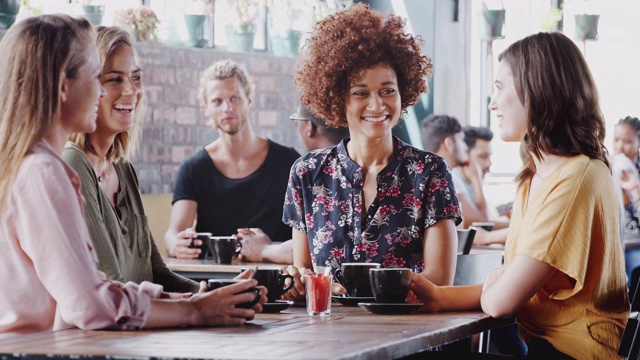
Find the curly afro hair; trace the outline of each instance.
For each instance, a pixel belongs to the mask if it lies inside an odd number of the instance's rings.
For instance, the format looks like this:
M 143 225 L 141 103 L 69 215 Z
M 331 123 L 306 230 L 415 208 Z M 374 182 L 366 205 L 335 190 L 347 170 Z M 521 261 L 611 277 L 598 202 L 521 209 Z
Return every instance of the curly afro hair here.
M 388 65 L 395 71 L 398 81 L 402 112 L 416 103 L 421 93 L 429 91 L 425 79 L 432 75 L 433 67 L 430 59 L 420 53 L 420 47 L 424 42 L 420 36 L 414 36 L 404 32 L 405 21 L 400 17 L 392 14 L 386 15 L 370 9 L 368 4 L 358 3 L 348 9 L 338 12 L 317 23 L 307 43 L 305 56 L 298 64 L 295 81 L 300 91 L 301 102 L 331 127 L 347 127 L 345 105 L 350 83 L 367 69 L 380 64 Z

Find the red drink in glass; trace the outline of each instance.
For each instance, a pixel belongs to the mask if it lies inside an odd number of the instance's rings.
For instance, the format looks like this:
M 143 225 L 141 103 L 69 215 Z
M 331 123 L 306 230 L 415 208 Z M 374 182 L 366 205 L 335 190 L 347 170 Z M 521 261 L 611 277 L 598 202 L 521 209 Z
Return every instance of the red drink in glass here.
M 332 278 L 331 274 L 312 274 L 310 275 L 306 275 L 306 302 L 309 315 L 318 315 L 323 316 L 330 315 L 331 299 L 331 290 Z

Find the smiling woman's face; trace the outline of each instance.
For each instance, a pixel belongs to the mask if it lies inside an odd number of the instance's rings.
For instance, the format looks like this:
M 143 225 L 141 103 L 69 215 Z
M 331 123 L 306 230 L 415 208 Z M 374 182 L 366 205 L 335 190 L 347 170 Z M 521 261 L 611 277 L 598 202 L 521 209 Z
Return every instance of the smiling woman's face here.
M 495 111 L 499 122 L 500 134 L 501 139 L 508 142 L 516 142 L 521 140 L 525 133 L 527 128 L 527 114 L 524 106 L 520 101 L 516 89 L 513 75 L 510 68 L 506 62 L 501 61 L 497 70 L 495 83 L 496 89 L 489 106 L 490 111 Z
M 350 85 L 346 102 L 346 116 L 352 139 L 362 136 L 370 138 L 379 138 L 390 135 L 392 129 L 398 122 L 401 112 L 401 101 L 396 73 L 392 68 L 386 65 L 377 65 L 363 71 L 360 77 L 356 78 Z
M 142 97 L 143 91 L 142 76 L 142 72 L 136 60 L 132 49 L 126 45 L 118 45 L 112 52 L 106 62 L 103 72 L 100 77 L 100 81 L 104 89 L 105 93 L 100 102 L 98 117 L 98 132 L 108 131 L 116 134 L 122 132 L 129 130 L 133 125 L 135 118 L 135 113 Z

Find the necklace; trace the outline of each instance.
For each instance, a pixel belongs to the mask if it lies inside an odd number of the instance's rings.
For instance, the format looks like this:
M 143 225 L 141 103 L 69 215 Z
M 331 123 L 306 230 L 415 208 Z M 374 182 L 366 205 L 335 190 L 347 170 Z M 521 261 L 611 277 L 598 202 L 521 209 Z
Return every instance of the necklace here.
M 107 159 L 102 159 L 102 165 L 97 168 L 96 172 L 97 178 L 100 183 L 104 181 L 107 182 L 109 179 L 109 173 L 108 175 L 110 163 Z

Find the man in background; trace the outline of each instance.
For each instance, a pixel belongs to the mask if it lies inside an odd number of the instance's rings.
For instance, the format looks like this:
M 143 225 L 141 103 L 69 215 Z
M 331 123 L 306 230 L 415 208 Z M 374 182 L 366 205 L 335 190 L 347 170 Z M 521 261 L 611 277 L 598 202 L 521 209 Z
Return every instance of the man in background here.
M 259 228 L 246 228 L 242 229 L 238 229 L 238 236 L 242 244 L 241 257 L 246 260 L 256 262 L 263 262 L 289 264 L 293 264 L 293 245 L 291 240 L 280 243 L 271 242 L 268 236 Z M 334 146 L 338 144 L 342 139 L 349 137 L 349 132 L 347 127 L 336 128 L 328 127 L 324 121 L 314 116 L 307 108 L 300 104 L 296 112 L 290 116 L 291 120 L 298 129 L 300 135 L 308 151 Z
M 216 236 L 226 236 L 236 233 L 238 228 L 261 227 L 268 237 L 276 241 L 283 241 L 291 238 L 291 229 L 282 223 L 283 202 L 291 166 L 300 155 L 297 151 L 261 137 L 254 133 L 248 120 L 253 97 L 253 85 L 247 72 L 234 61 L 223 60 L 215 63 L 205 71 L 200 81 L 199 96 L 204 111 L 219 134 L 219 138 L 185 160 L 179 168 L 174 188 L 169 228 L 165 234 L 165 245 L 170 256 L 181 258 L 197 258 L 203 250 L 190 245 L 203 245 L 201 240 L 193 240 L 196 232 L 208 232 Z M 196 231 L 191 228 L 197 215 Z
M 421 122 L 422 133 L 423 148 L 440 156 L 446 161 L 451 170 L 457 196 L 461 207 L 463 217 L 462 228 L 468 228 L 473 222 L 489 222 L 487 206 L 482 187 L 483 169 L 470 159 L 468 146 L 465 142 L 465 133 L 457 118 L 445 115 L 430 115 Z M 500 229 L 508 227 L 508 223 L 502 222 L 494 222 L 494 229 Z M 490 164 L 490 159 L 487 166 L 485 161 L 487 172 Z
M 464 131 L 465 136 L 464 140 L 468 147 L 469 153 L 470 163 L 474 163 L 478 165 L 482 172 L 482 179 L 489 172 L 492 164 L 491 159 L 492 152 L 491 143 L 493 138 L 493 134 L 490 128 L 470 126 L 465 126 Z

